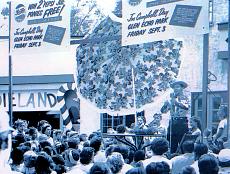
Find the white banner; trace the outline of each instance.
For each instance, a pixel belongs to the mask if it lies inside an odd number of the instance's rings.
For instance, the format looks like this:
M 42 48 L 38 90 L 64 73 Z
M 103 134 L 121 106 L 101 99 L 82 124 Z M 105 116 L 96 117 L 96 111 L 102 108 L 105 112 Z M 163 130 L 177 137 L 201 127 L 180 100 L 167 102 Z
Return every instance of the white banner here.
M 123 18 L 122 27 L 122 46 L 128 45 L 144 43 L 174 38 L 178 37 L 182 37 L 186 35 L 204 34 L 209 32 L 208 4 L 209 0 L 122 0 L 122 14 Z
M 13 1 L 11 11 L 11 49 L 13 53 L 17 53 L 28 54 L 28 53 L 52 51 L 53 52 L 60 51 L 64 51 L 69 47 L 70 43 L 70 33 L 69 29 L 70 23 L 70 9 L 68 5 L 66 0 L 22 0 L 18 1 Z

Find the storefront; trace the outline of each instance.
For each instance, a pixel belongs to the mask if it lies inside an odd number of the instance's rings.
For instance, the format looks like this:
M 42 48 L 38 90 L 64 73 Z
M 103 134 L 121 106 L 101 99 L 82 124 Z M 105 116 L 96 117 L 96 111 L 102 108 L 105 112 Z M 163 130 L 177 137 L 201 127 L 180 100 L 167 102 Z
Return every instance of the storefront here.
M 60 105 L 57 99 L 59 89 L 63 84 L 68 83 L 74 83 L 73 75 L 68 74 L 66 75 L 55 75 L 33 76 L 28 76 L 20 77 L 18 76 L 13 78 L 13 92 L 12 96 L 13 114 L 13 122 L 19 119 L 24 119 L 29 121 L 29 126 L 37 126 L 38 121 L 43 120 L 43 119 L 49 121 L 53 128 L 63 128 L 62 123 L 63 121 L 60 112 Z M 8 98 L 8 90 L 7 77 L 2 77 L 0 81 L 0 106 L 8 110 L 9 101 Z

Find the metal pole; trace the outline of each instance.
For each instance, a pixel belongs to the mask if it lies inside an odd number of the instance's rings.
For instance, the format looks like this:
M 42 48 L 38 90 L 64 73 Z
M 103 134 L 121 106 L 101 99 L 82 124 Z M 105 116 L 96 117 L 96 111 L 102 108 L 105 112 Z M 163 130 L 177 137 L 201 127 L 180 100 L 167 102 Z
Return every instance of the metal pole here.
M 135 94 L 135 82 L 134 71 L 132 67 L 132 81 L 133 85 L 132 83 L 133 87 L 133 95 L 134 103 L 135 117 L 135 126 L 137 126 L 137 116 L 136 105 L 136 101 L 135 97 L 136 99 Z
M 203 132 L 206 127 L 207 129 L 207 97 L 208 81 L 208 67 L 209 51 L 209 34 L 204 34 L 203 37 L 203 71 L 202 88 L 202 124 L 202 136 L 203 136 Z M 203 137 L 202 138 L 202 143 L 203 141 Z
M 230 85 L 230 78 L 229 80 L 230 76 L 230 0 L 228 2 L 228 8 L 229 6 L 228 11 L 228 71 L 227 80 L 228 86 L 227 84 L 228 101 L 227 99 L 228 106 L 228 110 L 227 125 L 227 139 L 229 139 L 229 121 L 230 105 L 230 91 L 229 93 Z
M 9 68 L 9 78 L 8 76 L 9 80 L 8 79 L 9 83 L 9 92 L 8 97 L 9 105 L 8 105 L 10 120 L 10 124 L 12 127 L 13 123 L 13 114 L 12 99 L 12 87 L 13 83 L 12 76 L 12 63 L 11 48 L 11 38 L 10 40 L 11 32 L 11 9 L 12 11 L 11 6 L 11 2 L 8 2 L 9 6 L 9 45 L 8 49 L 9 53 L 9 58 L 8 62 L 9 66 L 8 64 Z

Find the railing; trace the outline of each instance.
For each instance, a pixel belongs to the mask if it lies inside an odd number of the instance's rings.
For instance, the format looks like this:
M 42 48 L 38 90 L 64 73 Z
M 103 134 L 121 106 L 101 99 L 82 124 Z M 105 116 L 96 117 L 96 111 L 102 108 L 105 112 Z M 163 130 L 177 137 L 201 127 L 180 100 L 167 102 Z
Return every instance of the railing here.
M 103 133 L 102 136 L 104 138 L 114 138 L 118 141 L 126 145 L 127 145 L 135 151 L 146 148 L 147 147 L 151 145 L 150 143 L 145 144 L 144 141 L 144 137 L 156 137 L 154 138 L 161 137 L 165 137 L 165 135 L 161 134 L 109 134 Z M 136 143 L 134 144 L 129 141 L 128 141 L 126 137 L 132 137 L 137 141 L 133 141 Z M 139 139 L 139 141 L 136 140 Z

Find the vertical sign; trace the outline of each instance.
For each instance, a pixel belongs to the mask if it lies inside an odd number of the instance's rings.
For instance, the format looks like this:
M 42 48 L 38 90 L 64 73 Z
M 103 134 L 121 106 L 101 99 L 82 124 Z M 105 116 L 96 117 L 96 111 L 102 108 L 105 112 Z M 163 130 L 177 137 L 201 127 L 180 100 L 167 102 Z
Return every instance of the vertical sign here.
M 144 43 L 167 39 L 171 39 L 177 37 L 182 37 L 189 34 L 204 34 L 209 32 L 208 4 L 208 0 L 122 0 L 122 12 L 123 16 L 122 29 L 122 44 L 123 46 L 127 45 Z
M 11 26 L 12 26 L 11 36 L 12 44 L 11 43 L 12 52 L 17 53 L 21 53 L 26 54 L 31 52 L 50 51 L 56 51 L 58 50 L 63 51 L 68 48 L 70 37 L 69 24 L 70 26 L 70 8 L 69 8 L 66 0 L 25 0 L 21 1 L 12 1 L 12 13 L 11 11 L 12 20 Z

